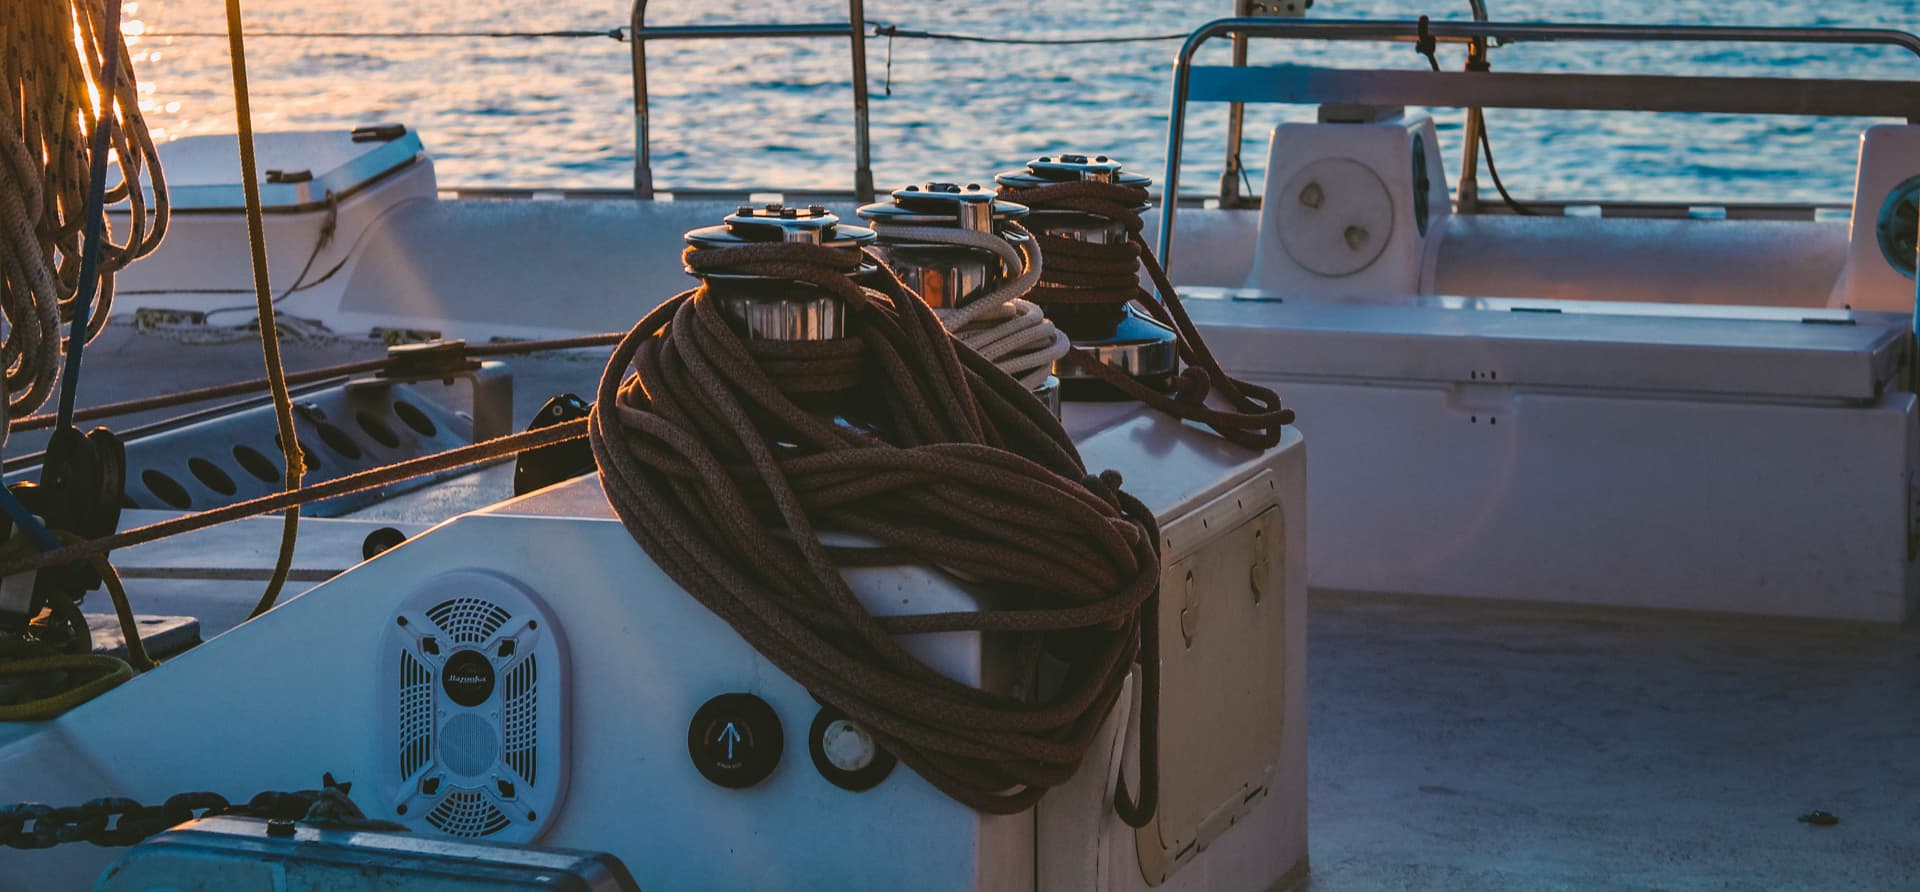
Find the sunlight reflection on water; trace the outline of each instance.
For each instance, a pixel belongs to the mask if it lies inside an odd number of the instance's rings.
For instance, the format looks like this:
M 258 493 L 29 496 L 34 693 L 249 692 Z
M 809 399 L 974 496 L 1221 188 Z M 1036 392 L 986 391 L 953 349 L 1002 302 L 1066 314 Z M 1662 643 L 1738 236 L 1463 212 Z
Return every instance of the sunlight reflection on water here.
M 632 181 L 632 106 L 627 46 L 611 39 L 347 40 L 262 38 L 248 43 L 256 126 L 263 130 L 344 127 L 376 121 L 404 121 L 421 132 L 447 185 L 625 187 Z M 878 38 L 869 41 L 875 175 L 882 186 L 923 178 L 978 180 L 1042 152 L 1079 148 L 1109 152 L 1158 177 L 1165 155 L 1166 98 L 1175 43 L 1021 48 Z M 1614 198 L 1847 200 L 1860 120 L 1501 111 L 1488 115 L 1502 173 L 1518 194 Z M 845 44 L 836 40 L 660 43 L 649 47 L 656 177 L 662 187 L 844 188 L 851 184 L 851 108 Z M 231 86 L 224 40 L 167 36 L 167 32 L 223 30 L 219 3 L 145 0 L 126 4 L 126 30 L 142 85 L 141 106 L 157 139 L 233 130 Z M 622 0 L 554 6 L 497 0 L 251 0 L 246 21 L 253 32 L 609 29 L 627 20 Z M 1542 44 L 1499 48 L 1496 66 L 1569 71 L 1698 72 L 1903 78 L 1920 62 L 1897 51 L 1747 46 Z M 1008 0 L 931 4 L 873 0 L 867 19 L 932 30 L 1033 35 L 1182 32 L 1229 11 L 1230 2 L 1141 0 L 1115 16 L 1111 3 L 1060 0 L 1036 26 L 1028 3 Z M 1584 0 L 1543 0 L 1523 6 L 1492 0 L 1493 18 L 1780 25 L 1814 24 L 1911 28 L 1919 0 L 1828 0 L 1817 9 L 1751 0 L 1683 0 L 1643 5 Z M 834 3 L 723 0 L 709 3 L 654 3 L 652 23 L 828 20 L 843 10 Z M 1422 65 L 1406 46 L 1256 44 L 1253 62 Z M 1195 191 L 1215 189 L 1224 156 L 1224 110 L 1206 107 L 1191 115 L 1184 183 Z M 1397 0 L 1321 0 L 1316 15 L 1405 18 L 1434 7 Z M 1281 117 L 1311 116 L 1311 110 L 1262 106 L 1251 109 L 1246 161 L 1258 189 L 1265 128 Z M 1438 115 L 1450 171 L 1458 160 L 1459 114 Z

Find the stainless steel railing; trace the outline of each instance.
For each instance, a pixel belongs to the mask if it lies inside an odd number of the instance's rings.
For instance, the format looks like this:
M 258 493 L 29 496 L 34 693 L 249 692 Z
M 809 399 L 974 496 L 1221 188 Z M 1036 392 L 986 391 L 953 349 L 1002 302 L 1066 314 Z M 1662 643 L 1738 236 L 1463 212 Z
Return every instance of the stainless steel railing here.
M 645 45 L 651 40 L 840 37 L 849 39 L 854 103 L 855 157 L 854 191 L 858 201 L 871 202 L 874 196 L 869 129 L 869 102 L 866 67 L 864 0 L 849 0 L 848 21 L 826 23 L 647 27 L 644 20 L 648 0 L 634 0 L 630 15 L 630 37 L 634 102 L 635 149 L 634 192 L 639 199 L 652 200 L 655 194 L 650 147 L 650 107 L 646 68 Z
M 1351 71 L 1291 67 L 1283 71 L 1222 67 L 1206 71 L 1207 101 L 1246 102 L 1363 101 L 1367 103 L 1475 107 L 1634 109 L 1644 107 L 1670 111 L 1764 111 L 1783 114 L 1891 114 L 1920 119 L 1920 86 L 1870 81 L 1810 81 L 1776 78 L 1696 78 L 1619 75 L 1573 75 Z M 1920 36 L 1890 29 L 1613 25 L 1436 21 L 1425 28 L 1437 42 L 1478 44 L 1532 41 L 1785 43 L 1901 47 L 1920 57 Z M 1158 250 L 1162 263 L 1170 268 L 1187 106 L 1197 78 L 1193 58 L 1200 46 L 1222 36 L 1407 43 L 1420 38 L 1422 25 L 1415 21 L 1231 18 L 1212 21 L 1191 33 L 1176 56 Z M 1347 96 L 1313 98 L 1303 88 L 1346 91 Z M 1664 90 L 1690 82 L 1702 86 L 1676 96 Z M 1753 89 L 1756 94 L 1735 102 L 1732 90 Z M 1836 101 L 1842 109 L 1822 112 L 1816 103 Z

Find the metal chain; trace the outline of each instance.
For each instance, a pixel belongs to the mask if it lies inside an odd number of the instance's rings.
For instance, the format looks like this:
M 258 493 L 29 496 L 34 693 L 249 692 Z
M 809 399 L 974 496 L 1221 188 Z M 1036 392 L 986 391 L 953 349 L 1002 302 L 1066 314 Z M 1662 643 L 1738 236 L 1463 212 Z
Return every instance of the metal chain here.
M 101 797 L 77 806 L 60 808 L 33 802 L 0 806 L 0 845 L 18 849 L 43 849 L 67 843 L 83 841 L 99 847 L 131 846 L 172 827 L 197 819 L 222 815 L 243 816 L 367 830 L 403 830 L 400 824 L 368 819 L 347 797 L 351 784 L 337 782 L 327 773 L 320 789 L 286 792 L 262 792 L 238 807 L 216 792 L 178 793 L 158 805 L 145 805 L 126 797 Z

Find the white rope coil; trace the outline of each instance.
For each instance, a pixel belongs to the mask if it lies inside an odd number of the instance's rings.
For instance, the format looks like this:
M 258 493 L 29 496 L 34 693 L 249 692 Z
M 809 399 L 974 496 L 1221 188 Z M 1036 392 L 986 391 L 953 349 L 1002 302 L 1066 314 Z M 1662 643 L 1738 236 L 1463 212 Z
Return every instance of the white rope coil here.
M 157 248 L 166 233 L 169 204 L 154 145 L 138 109 L 138 87 L 123 38 L 108 31 L 106 0 L 0 0 L 6 7 L 0 18 L 0 307 L 8 326 L 0 352 L 10 417 L 24 417 L 43 405 L 54 391 L 62 350 L 60 324 L 72 318 L 79 279 L 89 180 L 89 146 L 96 127 L 109 126 L 109 146 L 122 180 L 108 187 L 102 207 L 126 202 L 131 226 L 123 241 L 114 240 L 109 226 L 102 226 L 97 297 L 83 339 L 92 340 L 109 321 L 115 272 Z M 115 84 L 102 85 L 108 53 L 119 54 Z M 141 186 L 143 178 L 151 182 L 153 208 Z
M 1054 365 L 1072 347 L 1070 339 L 1051 324 L 1037 305 L 1022 298 L 1038 283 L 1042 270 L 1040 253 L 1031 233 L 1014 221 L 1001 224 L 1005 236 L 953 227 L 889 224 L 876 219 L 874 226 L 887 239 L 966 247 L 994 253 L 1014 275 L 957 308 L 936 308 L 935 312 L 953 336 L 1032 390 L 1044 384 Z

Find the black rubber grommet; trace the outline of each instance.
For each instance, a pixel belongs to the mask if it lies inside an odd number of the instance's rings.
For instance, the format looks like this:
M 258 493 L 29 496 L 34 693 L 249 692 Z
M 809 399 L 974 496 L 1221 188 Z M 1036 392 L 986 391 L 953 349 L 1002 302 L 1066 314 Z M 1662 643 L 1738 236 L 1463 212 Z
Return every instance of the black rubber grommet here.
M 828 759 L 826 751 L 829 734 L 857 733 L 864 734 L 871 740 L 871 733 L 860 728 L 835 707 L 824 705 L 814 718 L 808 736 L 808 746 L 813 763 L 821 775 L 836 786 L 852 792 L 863 792 L 877 786 L 890 774 L 897 762 L 897 758 L 879 745 L 877 741 L 871 742 L 873 753 L 871 760 L 863 766 L 851 770 L 837 765 Z

